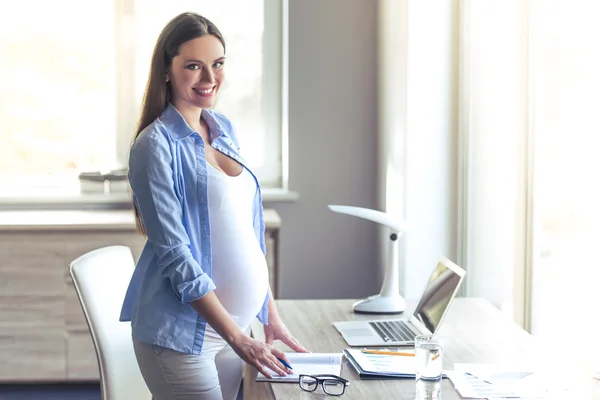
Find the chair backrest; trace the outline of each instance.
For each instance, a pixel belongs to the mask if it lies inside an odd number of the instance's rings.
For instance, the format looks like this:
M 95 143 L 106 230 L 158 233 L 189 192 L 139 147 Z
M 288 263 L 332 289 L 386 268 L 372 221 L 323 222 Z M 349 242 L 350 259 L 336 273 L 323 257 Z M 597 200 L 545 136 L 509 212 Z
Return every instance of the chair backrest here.
M 70 274 L 91 333 L 98 360 L 103 400 L 149 400 L 151 396 L 141 375 L 134 353 L 131 332 L 130 322 L 120 322 L 119 317 L 123 300 L 135 266 L 130 249 L 124 246 L 109 246 L 89 252 L 74 260 L 70 265 Z

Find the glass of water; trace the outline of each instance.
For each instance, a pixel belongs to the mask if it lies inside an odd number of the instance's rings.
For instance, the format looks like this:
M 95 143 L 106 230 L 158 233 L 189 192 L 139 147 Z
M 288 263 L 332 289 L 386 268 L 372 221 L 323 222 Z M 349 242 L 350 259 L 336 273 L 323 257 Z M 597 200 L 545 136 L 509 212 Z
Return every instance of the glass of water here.
M 416 380 L 416 400 L 434 400 L 441 399 L 441 388 L 443 369 L 442 370 L 443 356 L 443 347 L 444 341 L 443 337 L 431 335 L 420 335 L 415 338 Z

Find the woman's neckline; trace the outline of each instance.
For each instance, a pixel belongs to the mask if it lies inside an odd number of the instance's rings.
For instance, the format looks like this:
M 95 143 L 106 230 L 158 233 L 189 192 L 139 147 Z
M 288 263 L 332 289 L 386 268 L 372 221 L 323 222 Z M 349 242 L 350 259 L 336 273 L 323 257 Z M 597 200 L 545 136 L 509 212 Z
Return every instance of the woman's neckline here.
M 219 175 L 224 177 L 233 179 L 236 178 L 240 177 L 243 173 L 244 172 L 244 168 L 242 165 L 242 170 L 239 174 L 235 175 L 229 175 L 223 171 L 220 170 L 215 167 L 210 163 L 207 160 L 206 163 L 208 166 L 210 168 Z

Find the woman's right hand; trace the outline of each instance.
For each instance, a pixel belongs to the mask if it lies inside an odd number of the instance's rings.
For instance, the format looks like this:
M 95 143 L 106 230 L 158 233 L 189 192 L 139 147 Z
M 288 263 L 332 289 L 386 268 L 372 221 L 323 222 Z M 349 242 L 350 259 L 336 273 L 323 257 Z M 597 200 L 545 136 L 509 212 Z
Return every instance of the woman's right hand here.
M 272 378 L 267 367 L 272 371 L 282 376 L 286 376 L 294 372 L 286 367 L 276 358 L 280 358 L 289 363 L 285 355 L 282 351 L 251 337 L 242 334 L 230 343 L 233 350 L 247 363 L 255 367 L 261 373 L 268 378 Z
M 255 367 L 266 377 L 273 378 L 267 368 L 276 373 L 283 376 L 293 372 L 285 367 L 277 358 L 280 358 L 288 362 L 284 353 L 268 344 L 262 342 L 248 336 L 240 329 L 232 318 L 219 301 L 214 291 L 210 291 L 207 295 L 190 303 L 193 308 L 201 315 L 202 315 L 214 330 L 229 344 L 239 357 L 249 364 Z

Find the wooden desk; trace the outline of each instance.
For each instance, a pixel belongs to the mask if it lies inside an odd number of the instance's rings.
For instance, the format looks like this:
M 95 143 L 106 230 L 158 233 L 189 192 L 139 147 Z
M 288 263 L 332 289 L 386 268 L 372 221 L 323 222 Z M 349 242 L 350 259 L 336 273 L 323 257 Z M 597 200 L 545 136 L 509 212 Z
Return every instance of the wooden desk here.
M 522 362 L 532 363 L 545 371 L 558 370 L 549 382 L 573 385 L 578 382 L 580 390 L 576 392 L 562 392 L 552 399 L 561 399 L 593 400 L 600 399 L 600 382 L 591 378 L 592 371 L 581 365 L 575 365 L 567 359 L 549 352 L 548 348 L 503 315 L 485 300 L 473 298 L 457 298 L 453 304 L 443 324 L 440 334 L 446 338 L 444 369 L 452 369 L 455 362 L 511 364 Z M 338 352 L 348 346 L 332 325 L 332 321 L 345 320 L 381 319 L 387 316 L 359 315 L 351 311 L 352 300 L 277 300 L 279 313 L 286 324 L 300 342 L 314 352 Z M 350 380 L 351 384 L 341 399 L 352 400 L 415 399 L 415 380 L 361 380 L 345 359 L 342 368 L 342 377 Z M 248 366 L 244 374 L 244 399 L 330 399 L 319 388 L 313 393 L 304 392 L 295 384 L 272 384 L 255 382 L 256 370 Z M 445 379 L 442 386 L 443 400 L 460 399 L 449 380 Z M 563 353 L 572 346 L 572 338 L 566 338 L 563 346 L 550 348 Z M 259 322 L 252 330 L 257 338 L 265 337 Z M 286 350 L 280 343 L 276 347 Z M 409 304 L 408 309 L 412 310 L 413 305 Z M 564 376 L 565 371 L 572 376 Z

